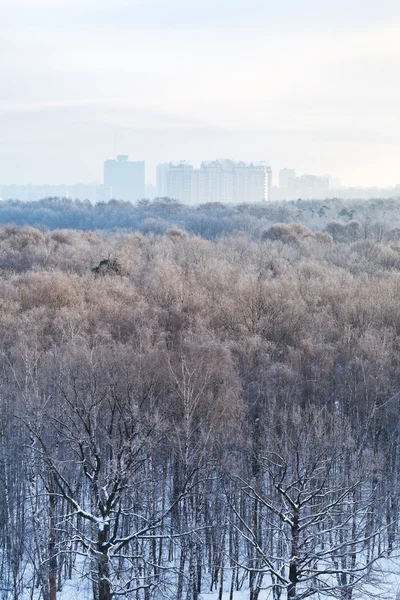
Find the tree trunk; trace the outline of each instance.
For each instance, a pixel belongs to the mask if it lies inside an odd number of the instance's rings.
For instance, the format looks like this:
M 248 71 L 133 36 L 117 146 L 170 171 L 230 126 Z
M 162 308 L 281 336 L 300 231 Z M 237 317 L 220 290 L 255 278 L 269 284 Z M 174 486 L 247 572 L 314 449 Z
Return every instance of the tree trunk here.
M 56 535 L 56 504 L 57 504 L 53 482 L 51 482 L 49 492 L 49 519 L 50 523 L 49 542 L 49 595 L 50 600 L 57 600 L 57 558 Z
M 298 581 L 298 561 L 297 554 L 298 556 L 299 534 L 299 515 L 297 510 L 294 510 L 293 520 L 293 524 L 291 528 L 292 539 L 291 548 L 291 554 L 289 570 L 289 579 L 290 583 L 287 589 L 287 596 L 288 600 L 296 600 L 297 594 L 296 590 Z
M 102 529 L 99 530 L 97 548 L 99 554 L 98 563 L 98 600 L 111 600 L 112 597 L 110 581 L 110 570 L 108 552 L 108 528 L 105 524 Z

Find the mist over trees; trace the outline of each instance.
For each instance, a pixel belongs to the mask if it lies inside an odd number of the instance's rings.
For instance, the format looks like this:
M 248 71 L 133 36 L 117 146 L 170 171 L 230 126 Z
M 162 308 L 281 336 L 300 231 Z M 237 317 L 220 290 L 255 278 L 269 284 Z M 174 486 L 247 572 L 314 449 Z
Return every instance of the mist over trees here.
M 197 600 L 209 591 L 220 600 L 233 600 L 240 590 L 248 600 L 322 598 L 354 599 L 384 596 L 386 575 L 379 575 L 380 560 L 395 556 L 399 546 L 400 375 L 399 350 L 400 247 L 394 233 L 396 200 L 376 207 L 380 217 L 388 210 L 386 225 L 351 204 L 337 222 L 333 203 L 328 216 L 317 217 L 302 203 L 307 219 L 297 219 L 298 204 L 234 208 L 215 206 L 198 212 L 166 201 L 130 208 L 113 202 L 98 208 L 75 202 L 52 201 L 23 206 L 29 220 L 48 211 L 38 222 L 42 228 L 85 210 L 93 223 L 93 211 L 102 209 L 111 229 L 117 228 L 107 210 L 124 216 L 127 229 L 129 211 L 162 221 L 161 232 L 78 231 L 74 228 L 49 230 L 11 225 L 0 227 L 0 579 L 3 598 L 56 600 L 72 581 L 77 597 L 109 600 L 113 598 Z M 190 228 L 199 215 L 210 215 L 201 235 Z M 312 227 L 312 219 L 323 219 L 322 228 Z
M 133 230 L 143 233 L 163 234 L 174 225 L 185 230 L 190 234 L 208 239 L 216 239 L 225 235 L 242 234 L 259 241 L 268 229 L 277 224 L 299 223 L 314 231 L 326 231 L 334 237 L 335 241 L 350 242 L 360 239 L 369 239 L 377 241 L 397 241 L 400 237 L 400 199 L 351 200 L 347 201 L 336 199 L 317 201 L 300 200 L 287 202 L 275 202 L 254 204 L 226 205 L 219 203 L 210 203 L 195 207 L 187 206 L 168 198 L 157 198 L 153 201 L 145 200 L 134 203 L 113 200 L 93 205 L 88 201 L 53 198 L 49 198 L 36 202 L 21 202 L 16 200 L 0 201 L 0 224 L 29 225 L 44 230 L 63 229 L 115 231 L 122 230 Z

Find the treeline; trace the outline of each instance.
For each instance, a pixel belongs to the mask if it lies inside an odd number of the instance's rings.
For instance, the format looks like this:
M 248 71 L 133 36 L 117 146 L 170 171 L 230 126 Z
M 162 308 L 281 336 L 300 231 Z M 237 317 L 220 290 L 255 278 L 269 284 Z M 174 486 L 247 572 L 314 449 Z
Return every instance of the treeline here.
M 280 224 L 266 229 L 259 242 L 242 235 L 206 240 L 171 227 L 165 235 L 121 233 L 104 235 L 68 230 L 45 232 L 29 227 L 0 228 L 0 384 L 0 588 L 4 598 L 53 600 L 71 584 L 79 599 L 110 600 L 114 598 L 196 600 L 211 590 L 219 600 L 240 598 L 286 600 L 326 597 L 347 600 L 383 595 L 384 583 L 375 567 L 399 548 L 399 423 L 400 247 L 363 239 L 348 243 L 334 243 L 330 233 L 314 233 L 303 225 Z
M 190 234 L 214 240 L 222 236 L 242 234 L 259 241 L 266 230 L 276 223 L 300 223 L 314 231 L 331 231 L 338 241 L 354 241 L 358 239 L 368 239 L 380 241 L 400 240 L 400 199 L 379 199 L 368 201 L 359 200 L 345 201 L 338 199 L 319 201 L 299 201 L 232 205 L 210 203 L 195 207 L 188 206 L 167 198 L 158 198 L 152 201 L 143 200 L 134 204 L 115 200 L 94 205 L 87 201 L 54 198 L 50 198 L 35 202 L 23 202 L 12 200 L 0 202 L 0 224 L 30 225 L 45 230 L 63 229 L 116 231 L 121 230 L 135 230 L 144 234 L 164 234 L 172 225 L 186 230 Z

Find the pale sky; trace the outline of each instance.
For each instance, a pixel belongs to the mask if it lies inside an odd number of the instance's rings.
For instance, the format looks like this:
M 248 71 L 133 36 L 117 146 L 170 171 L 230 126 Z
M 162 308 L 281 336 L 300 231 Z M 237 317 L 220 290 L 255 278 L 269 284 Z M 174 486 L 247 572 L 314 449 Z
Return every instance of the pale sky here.
M 247 160 L 266 160 L 272 164 L 275 182 L 281 167 L 293 167 L 300 173 L 334 174 L 346 185 L 371 185 L 390 186 L 400 182 L 400 0 L 73 0 L 0 0 L 0 184 L 101 182 L 103 161 L 119 153 L 128 153 L 133 160 L 146 160 L 147 181 L 154 182 L 156 162 L 186 159 L 198 165 L 201 160 L 222 157 Z

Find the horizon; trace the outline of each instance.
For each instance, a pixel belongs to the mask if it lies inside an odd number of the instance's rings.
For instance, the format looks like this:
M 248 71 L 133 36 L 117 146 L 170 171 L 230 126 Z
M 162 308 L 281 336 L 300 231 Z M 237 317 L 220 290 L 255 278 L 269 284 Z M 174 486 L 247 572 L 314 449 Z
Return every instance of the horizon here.
M 45 181 L 34 182 L 30 181 L 26 182 L 20 182 L 14 181 L 7 183 L 0 180 L 0 186 L 7 187 L 15 186 L 18 187 L 52 187 L 61 186 L 70 187 L 76 185 L 88 186 L 93 185 L 104 185 L 104 179 L 102 175 L 102 178 L 90 180 L 58 181 L 50 182 L 49 180 Z M 202 162 L 206 162 L 209 160 L 231 160 L 238 163 L 242 159 L 224 157 L 224 159 L 219 158 L 207 158 L 202 160 L 197 164 L 187 159 L 173 159 L 162 162 L 158 160 L 155 164 L 153 175 L 151 179 L 146 176 L 148 171 L 146 161 L 136 160 L 139 162 L 145 162 L 146 175 L 145 182 L 145 186 L 156 186 L 156 165 L 167 164 L 175 162 L 185 162 L 193 165 L 195 169 L 199 168 Z M 284 166 L 278 172 L 272 167 L 272 188 L 284 189 L 279 184 L 279 174 L 282 169 L 293 169 L 296 173 L 296 177 L 311 176 L 329 178 L 337 180 L 336 174 L 328 173 L 327 171 L 319 173 L 312 173 L 309 171 L 300 172 L 296 167 L 290 166 Z M 377 184 L 365 185 L 359 184 L 347 185 L 340 180 L 340 185 L 329 185 L 329 189 L 354 188 L 362 188 L 369 189 L 373 188 L 380 189 L 393 189 L 400 186 L 400 182 L 385 186 Z M 104 159 L 103 163 L 107 160 L 115 160 L 117 156 Z M 252 163 L 258 161 L 248 161 Z M 268 165 L 270 162 L 265 161 Z
M 3 0 L 5 9 L 0 28 L 1 76 L 0 125 L 3 140 L 0 150 L 0 179 L 4 186 L 16 181 L 29 181 L 35 186 L 46 179 L 50 184 L 97 180 L 105 157 L 126 153 L 134 160 L 142 159 L 154 173 L 156 163 L 187 155 L 187 160 L 198 164 L 203 156 L 231 154 L 245 160 L 264 160 L 270 162 L 275 173 L 287 165 L 295 165 L 298 172 L 321 174 L 332 171 L 345 187 L 393 187 L 399 182 L 400 146 L 400 84 L 397 77 L 400 65 L 400 5 L 393 0 L 384 0 L 378 5 L 372 0 L 340 0 L 334 5 L 323 6 L 316 0 L 288 0 L 283 4 L 250 0 L 245 6 L 237 0 L 205 0 L 189 5 L 181 0 L 132 0 L 83 0 L 60 0 L 56 6 L 49 0 Z

